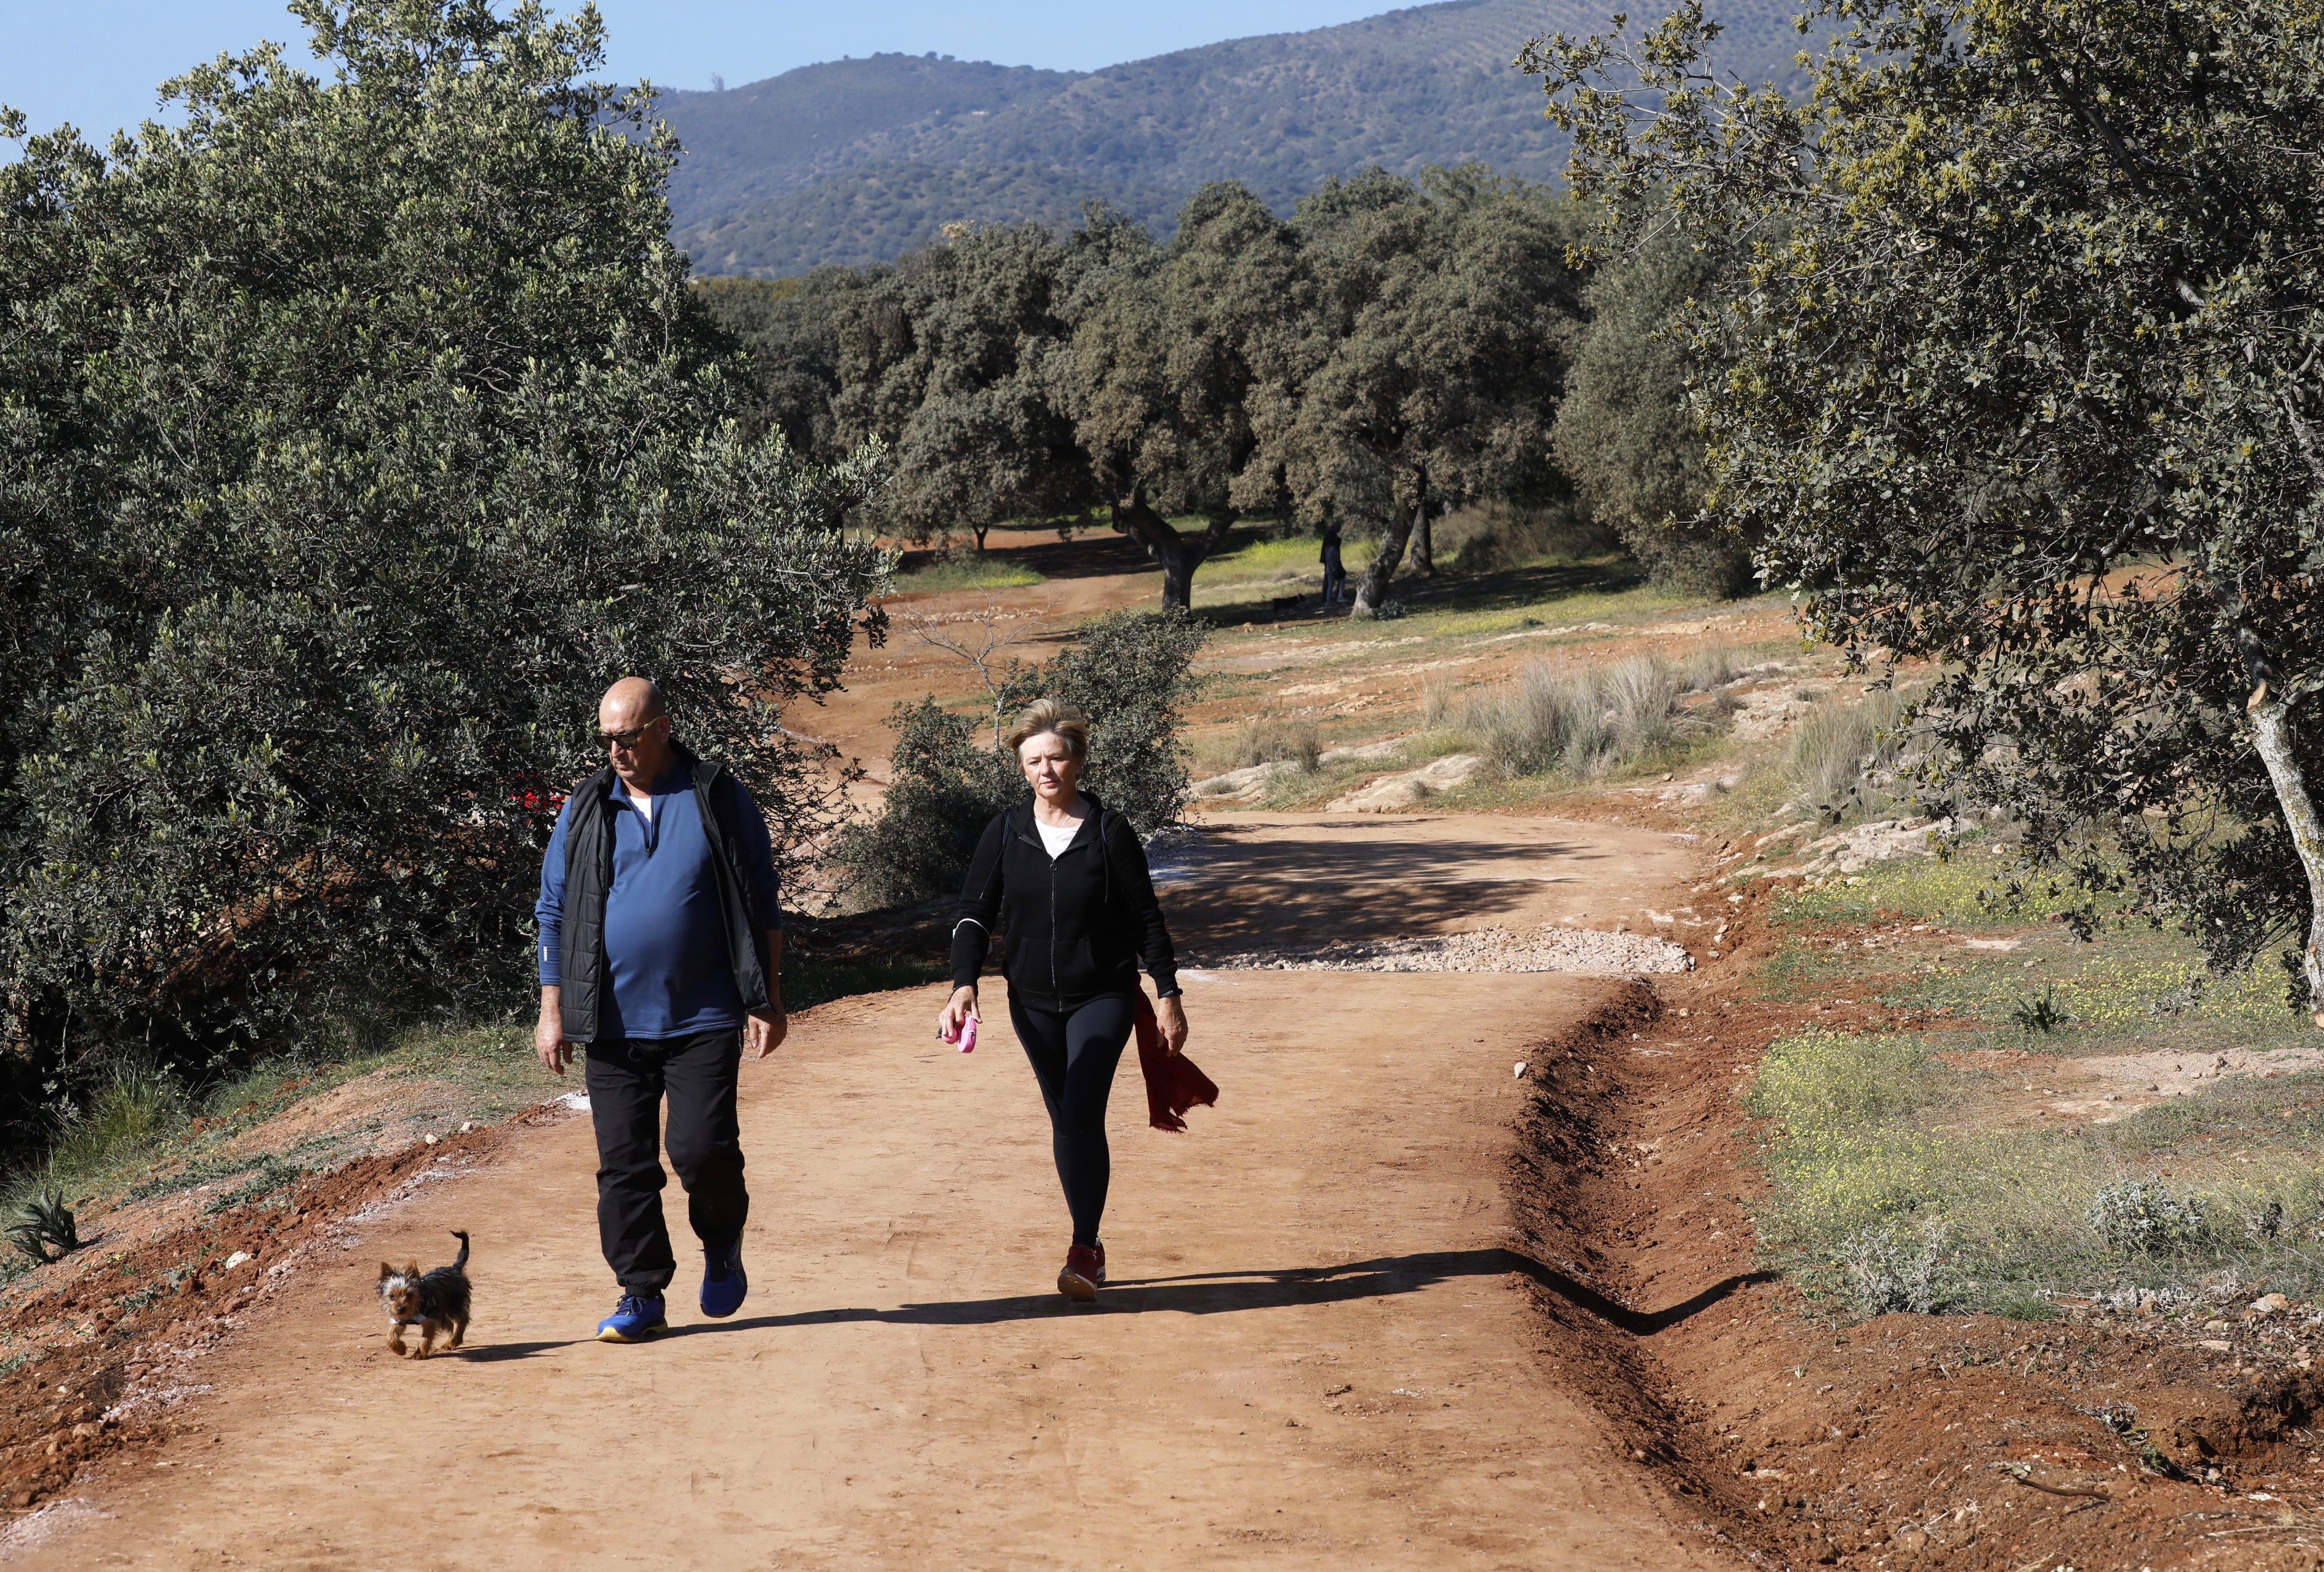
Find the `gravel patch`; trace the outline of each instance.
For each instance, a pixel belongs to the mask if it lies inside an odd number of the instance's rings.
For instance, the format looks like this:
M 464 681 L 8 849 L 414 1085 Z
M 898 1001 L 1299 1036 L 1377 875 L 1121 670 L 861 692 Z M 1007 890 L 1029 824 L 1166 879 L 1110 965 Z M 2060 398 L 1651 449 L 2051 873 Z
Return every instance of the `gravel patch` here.
M 1462 971 L 1510 973 L 1523 972 L 1681 973 L 1693 970 L 1694 961 L 1683 946 L 1651 935 L 1546 925 L 1527 933 L 1496 927 L 1447 935 L 1366 942 L 1348 941 L 1188 960 L 1185 965 L 1216 970 L 1277 970 L 1410 972 Z

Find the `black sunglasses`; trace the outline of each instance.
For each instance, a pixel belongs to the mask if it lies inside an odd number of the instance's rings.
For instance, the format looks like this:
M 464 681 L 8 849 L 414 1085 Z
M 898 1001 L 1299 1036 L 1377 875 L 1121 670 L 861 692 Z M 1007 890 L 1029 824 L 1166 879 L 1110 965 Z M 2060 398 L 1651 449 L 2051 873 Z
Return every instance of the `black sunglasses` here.
M 636 728 L 622 731 L 598 733 L 598 740 L 601 746 L 626 750 L 633 749 L 646 733 L 666 718 L 657 717 Z

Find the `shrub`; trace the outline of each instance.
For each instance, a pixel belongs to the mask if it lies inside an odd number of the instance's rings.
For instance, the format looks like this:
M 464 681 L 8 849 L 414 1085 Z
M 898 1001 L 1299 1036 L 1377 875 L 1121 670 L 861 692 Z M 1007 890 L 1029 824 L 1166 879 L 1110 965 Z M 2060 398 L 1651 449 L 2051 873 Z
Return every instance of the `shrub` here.
M 1236 731 L 1230 758 L 1234 768 L 1281 762 L 1295 763 L 1305 773 L 1317 769 L 1322 745 L 1316 727 L 1311 722 L 1292 722 L 1271 715 L 1253 716 Z
M 2208 1209 L 2200 1196 L 2178 1194 L 2158 1181 L 2135 1180 L 2104 1188 L 2091 1200 L 2087 1215 L 2089 1222 L 2110 1249 L 2124 1254 L 2158 1253 L 2200 1244 L 2209 1236 Z
M 1543 561 L 1576 561 L 1621 549 L 1615 533 L 1577 501 L 1569 501 L 1545 507 L 1530 507 L 1503 501 L 1487 501 L 1459 509 L 1435 526 L 1436 553 L 1462 573 L 1486 573 L 1508 570 Z
M 1008 700 L 1014 706 L 1044 695 L 1076 704 L 1092 719 L 1092 742 L 1086 784 L 1111 811 L 1121 814 L 1142 837 L 1181 820 L 1192 789 L 1180 734 L 1184 705 L 1195 689 L 1193 663 L 1206 630 L 1184 611 L 1173 609 L 1157 613 L 1120 612 L 1096 619 L 1075 630 L 1070 647 L 1044 666 L 1028 668 L 1010 683 Z
M 19 1254 L 34 1263 L 42 1264 L 60 1259 L 80 1247 L 75 1215 L 66 1205 L 61 1192 L 45 1190 L 23 1204 L 18 1220 L 5 1230 Z
M 1608 665 L 1574 668 L 1546 662 L 1530 663 L 1509 685 L 1469 701 L 1463 722 L 1492 765 L 1509 776 L 1559 774 L 1586 779 L 1675 751 L 1711 733 L 1713 722 L 1685 708 L 1681 702 L 1698 684 L 1687 666 L 1651 656 L 1639 656 Z
M 835 843 L 833 859 L 851 876 L 853 896 L 867 906 L 906 904 L 956 891 L 980 834 L 993 814 L 1023 795 L 1023 783 L 1006 758 L 983 742 L 981 719 L 945 712 L 931 695 L 912 705 L 895 706 L 891 780 L 877 817 L 845 828 Z
M 1950 1243 L 1949 1232 L 1941 1219 L 1927 1219 L 1915 1228 L 1894 1218 L 1862 1228 L 1844 1241 L 1838 1253 L 1854 1309 L 1866 1317 L 1899 1312 L 1928 1314 L 1946 1308 L 1947 1294 L 1941 1285 L 1941 1267 Z
M 1893 786 L 1904 752 L 1906 701 L 1892 690 L 1874 689 L 1859 703 L 1829 698 L 1808 713 L 1793 732 L 1786 758 L 1786 772 L 1803 804 L 1826 823 L 1836 823 L 1854 814 L 1880 812 L 1894 804 Z
M 1091 755 L 1084 780 L 1093 794 L 1143 836 L 1181 819 L 1191 787 L 1179 740 L 1183 703 L 1193 689 L 1192 661 L 1204 630 L 1182 611 L 1156 614 L 1117 613 L 1078 629 L 1070 648 L 1044 666 L 1020 668 L 1010 676 L 999 696 L 1008 709 L 1046 695 L 1076 704 L 1092 719 Z M 907 903 L 955 891 L 986 823 L 1005 806 L 1026 799 L 1027 789 L 1013 759 L 982 743 L 980 722 L 946 712 L 930 696 L 912 706 L 897 706 L 891 783 L 876 819 L 849 827 L 835 841 L 833 860 L 852 877 L 859 900 L 873 906 Z
M 666 233 L 674 144 L 651 133 L 651 97 L 592 83 L 604 41 L 595 14 L 360 0 L 298 5 L 328 65 L 313 76 L 276 46 L 199 66 L 177 83 L 172 124 L 94 151 L 68 131 L 30 138 L 0 172 L 1 554 L 9 637 L 0 650 L 0 1149 L 21 1153 L 87 1095 L 111 1043 L 138 1041 L 165 1064 L 196 1066 L 308 1043 L 328 1020 L 506 1010 L 527 991 L 540 845 L 561 791 L 604 758 L 590 749 L 595 699 L 612 678 L 641 670 L 659 681 L 689 744 L 728 761 L 766 808 L 786 864 L 827 828 L 829 774 L 780 727 L 784 708 L 835 686 L 890 558 L 842 527 L 880 489 L 878 453 L 818 471 L 739 426 L 742 363 L 708 324 Z

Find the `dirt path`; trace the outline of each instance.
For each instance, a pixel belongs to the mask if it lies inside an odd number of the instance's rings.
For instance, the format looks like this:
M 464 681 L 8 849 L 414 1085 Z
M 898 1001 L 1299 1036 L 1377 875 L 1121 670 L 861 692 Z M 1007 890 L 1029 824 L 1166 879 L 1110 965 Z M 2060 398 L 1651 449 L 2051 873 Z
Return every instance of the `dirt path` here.
M 1730 1564 L 1613 1451 L 1598 1414 L 1553 1376 L 1545 1328 L 1512 1271 L 1508 1155 L 1525 1091 L 1510 1065 L 1616 985 L 1582 977 L 1232 971 L 1190 981 L 1195 1056 L 1226 1090 L 1183 1137 L 1146 1130 L 1133 1069 L 1117 1089 L 1109 1250 L 1118 1281 L 1094 1310 L 1073 1310 L 1048 1287 L 1066 1236 L 1034 1086 L 1005 1025 L 969 1059 L 933 1043 L 934 988 L 840 1002 L 804 1018 L 779 1060 L 745 1071 L 743 1118 L 757 1208 L 747 1243 L 754 1294 L 734 1321 L 702 1322 L 682 1276 L 672 1338 L 641 1348 L 585 1340 L 612 1297 L 593 1236 L 590 1135 L 578 1117 L 518 1135 L 496 1166 L 438 1184 L 355 1232 L 336 1265 L 310 1271 L 212 1357 L 179 1439 L 88 1484 L 43 1542 L 17 1544 L 21 1565 L 320 1567 L 1677 1567 Z M 1692 857 L 1674 838 L 1604 828 L 1442 817 L 1367 825 L 1379 856 L 1465 846 L 1490 919 L 1506 924 L 1675 899 Z M 1275 820 L 1220 839 L 1230 850 L 1167 888 L 1190 949 L 1236 929 L 1216 913 L 1290 898 L 1314 930 L 1336 903 L 1357 928 L 1375 915 L 1379 868 L 1330 823 Z M 452 1227 L 474 1232 L 479 1318 L 466 1355 L 408 1365 L 385 1356 L 370 1284 L 381 1255 L 440 1260 Z M 1462 923 L 1438 888 L 1412 931 Z

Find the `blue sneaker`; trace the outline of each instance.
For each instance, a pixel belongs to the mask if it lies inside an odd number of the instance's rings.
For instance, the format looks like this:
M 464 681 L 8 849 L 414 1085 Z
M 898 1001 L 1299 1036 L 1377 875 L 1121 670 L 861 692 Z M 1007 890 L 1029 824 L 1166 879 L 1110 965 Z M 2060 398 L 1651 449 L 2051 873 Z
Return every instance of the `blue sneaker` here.
M 598 1324 L 597 1336 L 599 1340 L 618 1343 L 644 1342 L 669 1330 L 664 1301 L 660 1296 L 650 1297 L 623 1293 L 614 1312 Z
M 717 1319 L 731 1316 L 740 1309 L 747 1294 L 748 1280 L 740 1258 L 740 1239 L 722 1252 L 706 1252 L 706 1270 L 700 1295 L 700 1309 L 705 1315 Z

